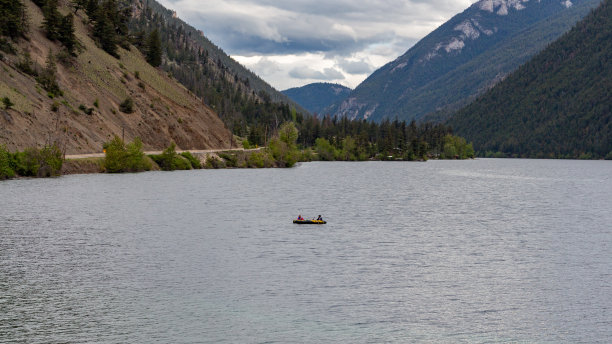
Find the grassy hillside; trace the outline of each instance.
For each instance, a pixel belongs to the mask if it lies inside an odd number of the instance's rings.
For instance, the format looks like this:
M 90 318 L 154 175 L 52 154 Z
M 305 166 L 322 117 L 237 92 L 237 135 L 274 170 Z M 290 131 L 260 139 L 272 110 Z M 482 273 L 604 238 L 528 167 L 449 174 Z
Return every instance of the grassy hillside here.
M 523 157 L 592 158 L 612 157 L 612 65 L 612 5 L 610 0 L 605 0 L 602 5 L 561 38 L 553 43 L 540 54 L 476 101 L 458 112 L 448 122 L 456 132 L 474 143 L 474 148 L 483 154 L 488 151 Z
M 69 55 L 60 43 L 47 38 L 41 26 L 43 15 L 41 9 L 31 1 L 24 0 L 30 30 L 24 37 L 5 40 L 12 49 L 4 49 L 0 63 L 0 98 L 7 98 L 15 105 L 0 111 L 0 143 L 13 150 L 57 142 L 67 153 L 98 152 L 102 150 L 102 143 L 117 135 L 129 140 L 137 136 L 141 137 L 146 149 L 162 149 L 174 140 L 181 149 L 229 147 L 231 134 L 215 113 L 172 77 L 148 64 L 136 48 L 118 50 L 119 60 L 99 48 L 92 38 L 92 26 L 83 11 L 78 11 L 74 20 L 75 32 L 79 47 L 76 56 Z M 48 65 L 49 57 L 55 59 L 55 75 L 60 92 L 54 94 L 44 90 L 36 75 L 40 76 Z M 59 11 L 63 16 L 73 11 L 67 1 L 61 1 Z M 32 73 L 24 72 L 23 66 L 30 55 Z M 121 106 L 127 100 L 131 100 L 131 110 Z

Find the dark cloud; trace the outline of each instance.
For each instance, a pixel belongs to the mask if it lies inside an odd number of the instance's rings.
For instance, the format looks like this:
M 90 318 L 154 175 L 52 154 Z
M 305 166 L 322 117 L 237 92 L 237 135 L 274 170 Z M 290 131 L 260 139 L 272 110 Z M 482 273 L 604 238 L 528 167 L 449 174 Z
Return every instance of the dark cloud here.
M 283 89 L 315 81 L 343 81 L 345 85 L 353 88 L 370 73 L 377 68 L 401 55 L 421 38 L 453 16 L 471 5 L 477 0 L 332 0 L 323 1 L 305 0 L 279 1 L 275 0 L 158 0 L 165 6 L 176 11 L 181 18 L 204 32 L 207 37 L 231 55 L 240 59 L 248 67 L 278 88 Z
M 270 0 L 228 0 L 224 1 L 178 0 L 161 0 L 161 2 L 176 10 L 181 17 L 204 31 L 207 36 L 232 54 L 249 55 L 312 52 L 333 53 L 346 56 L 359 51 L 374 43 L 390 43 L 396 39 L 403 41 L 419 38 L 433 29 L 459 10 L 468 6 L 473 0 L 444 1 L 440 0 L 427 1 L 411 0 L 367 0 L 363 1 L 333 0 L 325 1 L 303 0 L 282 1 Z

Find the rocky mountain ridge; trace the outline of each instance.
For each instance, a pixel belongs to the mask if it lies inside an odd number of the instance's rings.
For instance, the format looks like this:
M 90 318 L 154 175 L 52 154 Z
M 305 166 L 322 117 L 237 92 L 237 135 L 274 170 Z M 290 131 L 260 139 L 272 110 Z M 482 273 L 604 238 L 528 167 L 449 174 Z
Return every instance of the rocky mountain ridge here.
M 452 18 L 420 41 L 403 55 L 376 71 L 355 89 L 348 98 L 327 109 L 333 115 L 355 119 L 367 119 L 377 121 L 398 118 L 404 120 L 419 119 L 428 114 L 448 109 L 455 109 L 489 88 L 570 28 L 592 8 L 598 4 L 600 0 L 577 0 L 573 2 L 554 0 L 481 0 Z

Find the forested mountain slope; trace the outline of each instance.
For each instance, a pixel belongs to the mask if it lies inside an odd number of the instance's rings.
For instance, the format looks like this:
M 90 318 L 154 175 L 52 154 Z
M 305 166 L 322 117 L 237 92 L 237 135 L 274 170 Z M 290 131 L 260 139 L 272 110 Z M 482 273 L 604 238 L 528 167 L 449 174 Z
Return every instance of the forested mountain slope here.
M 156 29 L 160 37 L 162 54 L 160 64 L 160 68 L 168 72 L 216 111 L 225 123 L 237 134 L 243 136 L 247 135 L 251 126 L 276 126 L 279 117 L 287 119 L 292 108 L 298 112 L 306 114 L 306 110 L 234 60 L 204 36 L 205 34 L 178 18 L 175 12 L 164 7 L 154 0 L 124 0 L 131 4 L 132 18 L 129 24 L 131 40 L 144 54 L 149 50 L 148 39 Z
M 610 0 L 605 0 L 602 5 L 580 22 L 569 32 L 480 98 L 454 115 L 448 122 L 458 134 L 466 137 L 481 154 L 488 151 L 521 157 L 592 158 L 612 157 L 612 4 Z
M 140 52 L 129 44 L 123 20 L 128 18 L 110 1 L 100 2 L 107 6 L 96 12 L 95 20 L 87 15 L 84 8 L 73 8 L 71 2 L 52 0 L 15 0 L 0 2 L 2 29 L 0 33 L 0 97 L 3 101 L 0 113 L 0 142 L 12 151 L 56 143 L 67 153 L 101 152 L 103 144 L 115 135 L 130 140 L 137 136 L 141 138 L 146 149 L 163 149 L 173 141 L 182 149 L 229 148 L 231 134 L 213 110 L 206 106 L 183 86 L 163 72 L 151 66 Z
M 549 43 L 560 36 L 598 4 L 601 0 L 576 0 L 572 1 L 550 0 L 481 0 L 454 17 L 424 38 L 402 56 L 376 71 L 355 89 L 348 98 L 341 103 L 333 113 L 338 116 L 379 121 L 385 118 L 405 120 L 419 119 L 428 114 L 438 112 L 438 118 L 444 118 L 449 111 L 460 107 L 501 80 L 509 73 L 545 47 Z
M 331 105 L 346 98 L 350 94 L 351 89 L 340 84 L 324 83 L 313 83 L 305 86 L 288 89 L 282 92 L 312 113 L 322 114 Z

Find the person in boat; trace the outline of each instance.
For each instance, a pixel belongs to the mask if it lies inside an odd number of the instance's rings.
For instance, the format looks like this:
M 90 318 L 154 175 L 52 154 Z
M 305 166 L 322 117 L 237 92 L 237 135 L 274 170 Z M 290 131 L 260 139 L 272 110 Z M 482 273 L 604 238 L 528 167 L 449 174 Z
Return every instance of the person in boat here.
M 320 215 L 318 215 L 317 221 L 323 221 L 322 216 Z
M 298 215 L 297 220 L 302 221 L 305 219 L 300 215 L 302 214 Z

